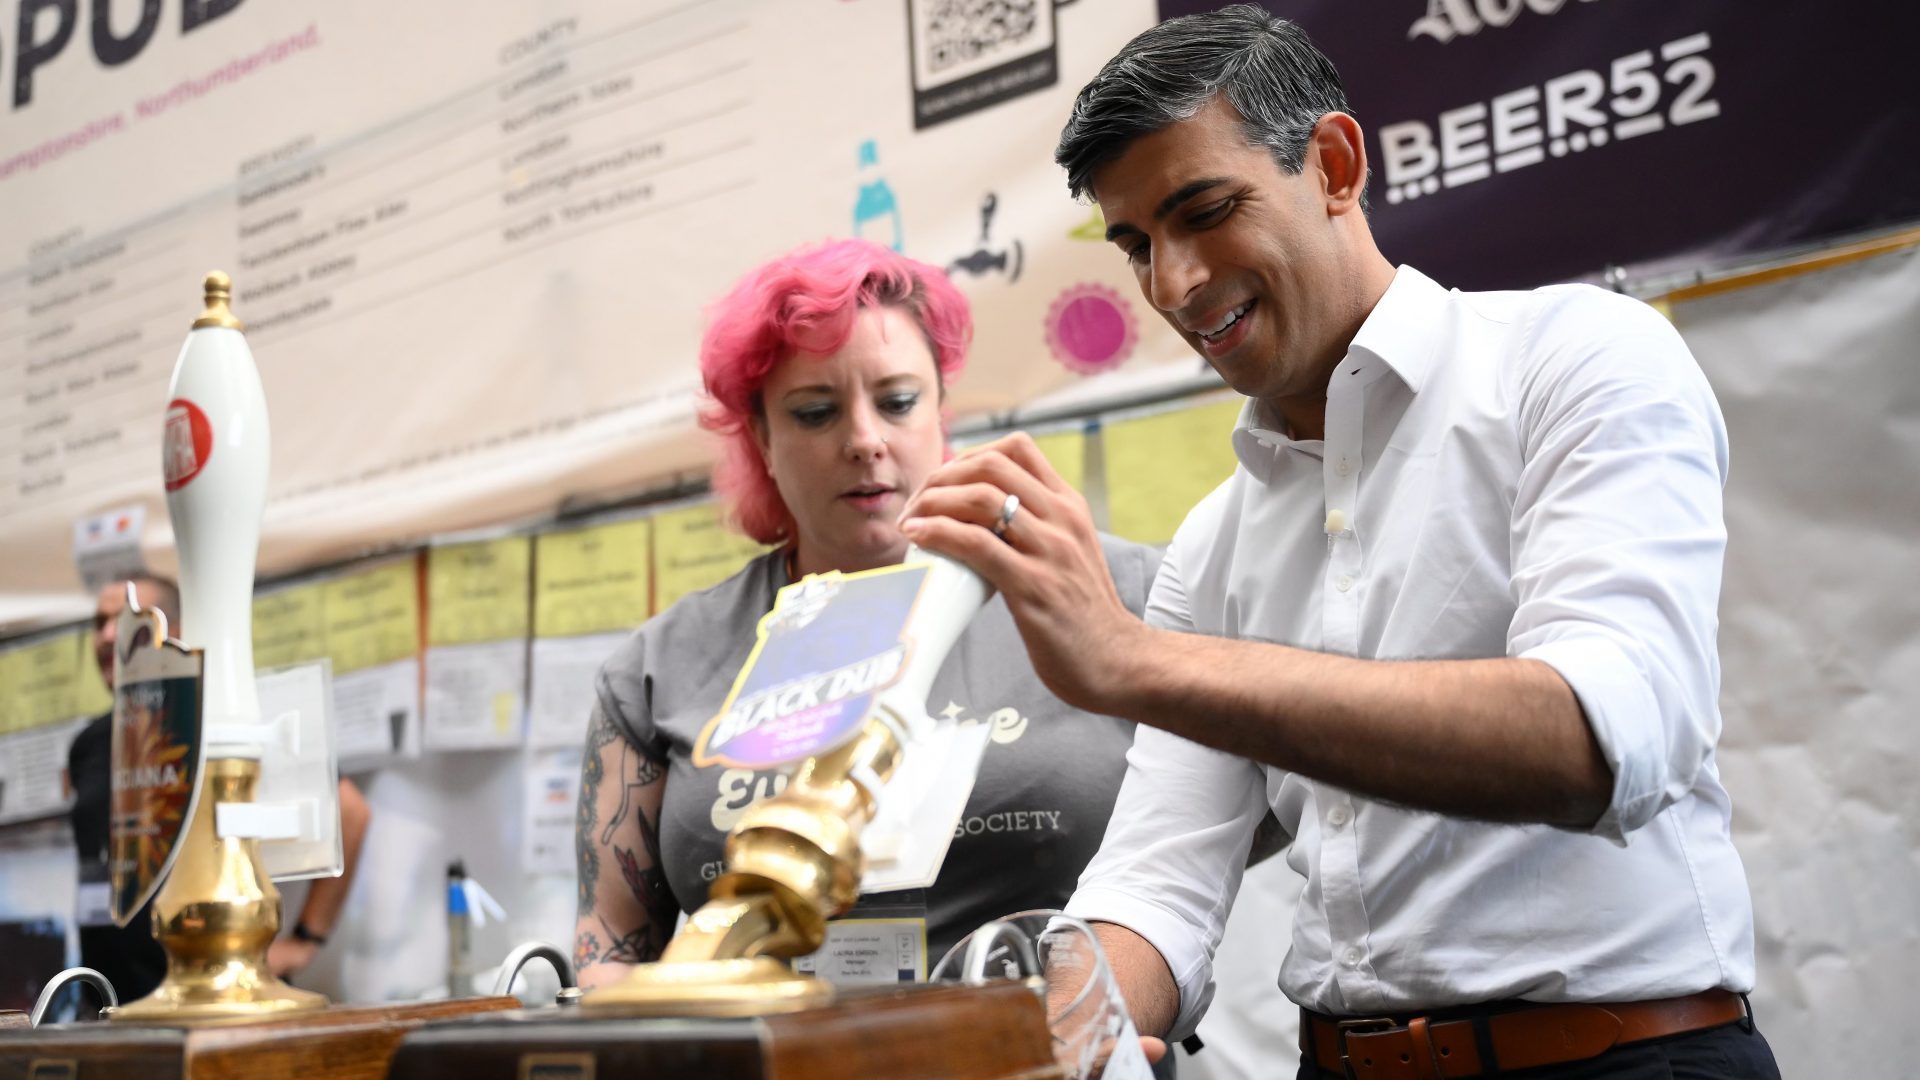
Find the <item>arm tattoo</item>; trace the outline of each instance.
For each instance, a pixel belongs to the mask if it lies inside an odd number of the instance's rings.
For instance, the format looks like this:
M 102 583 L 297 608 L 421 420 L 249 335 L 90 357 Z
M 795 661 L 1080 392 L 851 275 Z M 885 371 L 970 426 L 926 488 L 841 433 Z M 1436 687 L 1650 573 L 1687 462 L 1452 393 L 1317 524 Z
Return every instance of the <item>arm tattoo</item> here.
M 663 776 L 663 771 L 657 762 L 636 750 L 630 743 L 623 741 L 618 749 L 620 757 L 617 772 L 623 781 L 620 806 L 607 823 L 599 841 L 604 846 L 611 843 L 618 827 L 625 822 L 633 805 L 633 797 L 636 789 L 657 781 Z
M 632 963 L 650 962 L 658 958 L 659 948 L 653 945 L 650 940 L 653 935 L 648 932 L 648 928 L 640 928 L 614 941 L 600 959 L 609 962 Z
M 601 760 L 601 749 L 618 737 L 617 729 L 601 707 L 596 704 L 592 711 L 583 759 L 576 813 L 577 906 L 579 916 L 583 917 L 592 911 L 599 870 L 598 852 L 593 842 L 593 831 L 597 823 L 597 798 L 605 770 Z
M 652 821 L 635 797 L 637 790 L 665 781 L 665 767 L 626 740 L 601 708 L 595 707 L 588 737 L 576 821 L 576 847 L 579 878 L 578 912 L 583 919 L 591 913 L 612 943 L 603 946 L 600 937 L 588 930 L 577 935 L 576 967 L 601 961 L 642 962 L 658 959 L 667 943 L 679 908 L 666 881 L 660 850 L 657 813 Z M 595 908 L 602 847 L 611 847 L 625 884 L 646 913 L 646 922 L 625 935 L 618 933 Z M 608 779 L 609 766 L 622 795 L 619 806 L 602 828 L 597 815 L 601 783 Z M 642 868 L 634 848 L 614 845 L 615 837 L 631 819 L 644 844 L 650 863 Z
M 589 930 L 577 933 L 573 958 L 574 969 L 576 974 L 599 959 L 599 955 L 602 947 L 598 935 Z
M 600 962 L 631 963 L 648 962 L 658 958 L 659 949 L 651 944 L 647 927 L 639 928 L 624 936 L 616 934 L 603 918 L 596 917 L 602 929 L 611 940 L 611 944 L 603 945 L 598 934 L 590 930 L 578 934 L 573 958 L 576 972 Z

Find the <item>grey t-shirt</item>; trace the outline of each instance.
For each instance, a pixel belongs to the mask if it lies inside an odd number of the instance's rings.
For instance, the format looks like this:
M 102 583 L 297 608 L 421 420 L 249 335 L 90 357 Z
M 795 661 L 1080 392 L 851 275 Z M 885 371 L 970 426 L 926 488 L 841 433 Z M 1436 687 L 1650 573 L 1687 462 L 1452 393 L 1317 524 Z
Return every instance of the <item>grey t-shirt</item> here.
M 989 724 L 993 731 L 976 784 L 938 879 L 928 895 L 929 967 L 965 934 L 992 918 L 1024 909 L 1063 907 L 1105 832 L 1135 730 L 1130 722 L 1071 709 L 1046 690 L 1033 670 L 1005 602 L 998 595 L 972 620 L 933 683 L 928 712 Z M 785 786 L 779 773 L 723 766 L 694 767 L 691 746 L 721 705 L 754 644 L 758 622 L 787 582 L 783 554 L 777 551 L 756 559 L 736 575 L 710 589 L 687 596 L 642 626 L 602 668 L 596 685 L 598 705 L 647 754 L 668 766 L 659 831 L 661 856 L 669 887 L 682 910 L 691 912 L 705 902 L 708 886 L 724 868 L 724 839 L 745 809 Z M 1104 537 L 1105 553 L 1121 598 L 1136 615 L 1142 611 L 1160 557 L 1153 549 Z

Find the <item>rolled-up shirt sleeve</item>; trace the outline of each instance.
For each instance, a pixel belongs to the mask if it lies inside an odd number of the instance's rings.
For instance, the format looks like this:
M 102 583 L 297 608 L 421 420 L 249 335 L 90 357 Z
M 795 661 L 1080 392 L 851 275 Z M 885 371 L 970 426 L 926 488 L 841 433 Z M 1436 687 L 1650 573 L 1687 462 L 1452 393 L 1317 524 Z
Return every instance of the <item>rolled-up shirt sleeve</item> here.
M 1177 1039 L 1193 1032 L 1212 997 L 1212 961 L 1240 883 L 1253 833 L 1266 810 L 1264 770 L 1246 759 L 1216 751 L 1155 728 L 1140 727 L 1128 756 L 1128 769 L 1102 846 L 1085 871 L 1065 911 L 1082 919 L 1120 924 L 1143 937 L 1162 955 L 1178 986 L 1181 1006 L 1170 1036 Z M 1178 540 L 1157 575 L 1148 605 L 1148 623 L 1189 632 L 1193 629 L 1177 566 Z
M 1553 667 L 1574 691 L 1615 779 L 1610 804 L 1592 831 L 1624 845 L 1630 833 L 1691 790 L 1720 733 L 1717 609 L 1726 539 L 1721 502 L 1729 457 L 1724 422 L 1703 374 L 1673 327 L 1644 304 L 1622 298 L 1607 305 L 1608 327 L 1594 327 L 1591 307 L 1576 320 L 1549 307 L 1533 328 L 1517 394 L 1524 461 L 1515 494 L 1511 535 L 1515 614 L 1508 633 L 1508 655 L 1541 661 Z

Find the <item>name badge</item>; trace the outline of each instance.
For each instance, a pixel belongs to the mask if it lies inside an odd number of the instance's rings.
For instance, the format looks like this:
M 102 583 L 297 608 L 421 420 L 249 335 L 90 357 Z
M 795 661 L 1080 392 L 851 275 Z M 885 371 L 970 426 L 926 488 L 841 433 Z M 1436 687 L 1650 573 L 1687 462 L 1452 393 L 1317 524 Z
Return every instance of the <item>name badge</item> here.
M 927 974 L 927 922 L 924 889 L 863 897 L 847 915 L 827 922 L 825 943 L 813 954 L 795 959 L 793 966 L 796 971 L 817 976 L 839 986 L 926 982 Z

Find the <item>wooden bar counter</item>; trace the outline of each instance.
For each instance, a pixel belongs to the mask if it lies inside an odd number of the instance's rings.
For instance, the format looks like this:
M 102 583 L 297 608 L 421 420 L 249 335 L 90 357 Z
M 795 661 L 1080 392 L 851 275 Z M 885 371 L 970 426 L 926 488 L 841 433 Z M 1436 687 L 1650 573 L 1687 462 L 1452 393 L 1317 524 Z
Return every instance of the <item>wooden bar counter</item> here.
M 337 1006 L 291 1016 L 171 1027 L 108 1021 L 0 1030 L 0 1080 L 380 1080 L 387 1075 L 389 1057 L 405 1035 L 426 1022 L 519 1008 L 519 1001 L 510 997 L 485 997 L 433 1002 L 363 1006 Z
M 1041 1001 L 1024 985 L 1008 981 L 982 986 L 907 986 L 845 991 L 833 1004 L 817 1009 L 751 1018 L 660 1019 L 605 1016 L 582 1010 L 525 1010 L 426 1025 L 408 1034 L 392 1057 L 392 1080 L 609 1080 L 613 1078 L 728 1080 L 1058 1080 L 1065 1075 L 1054 1059 Z

